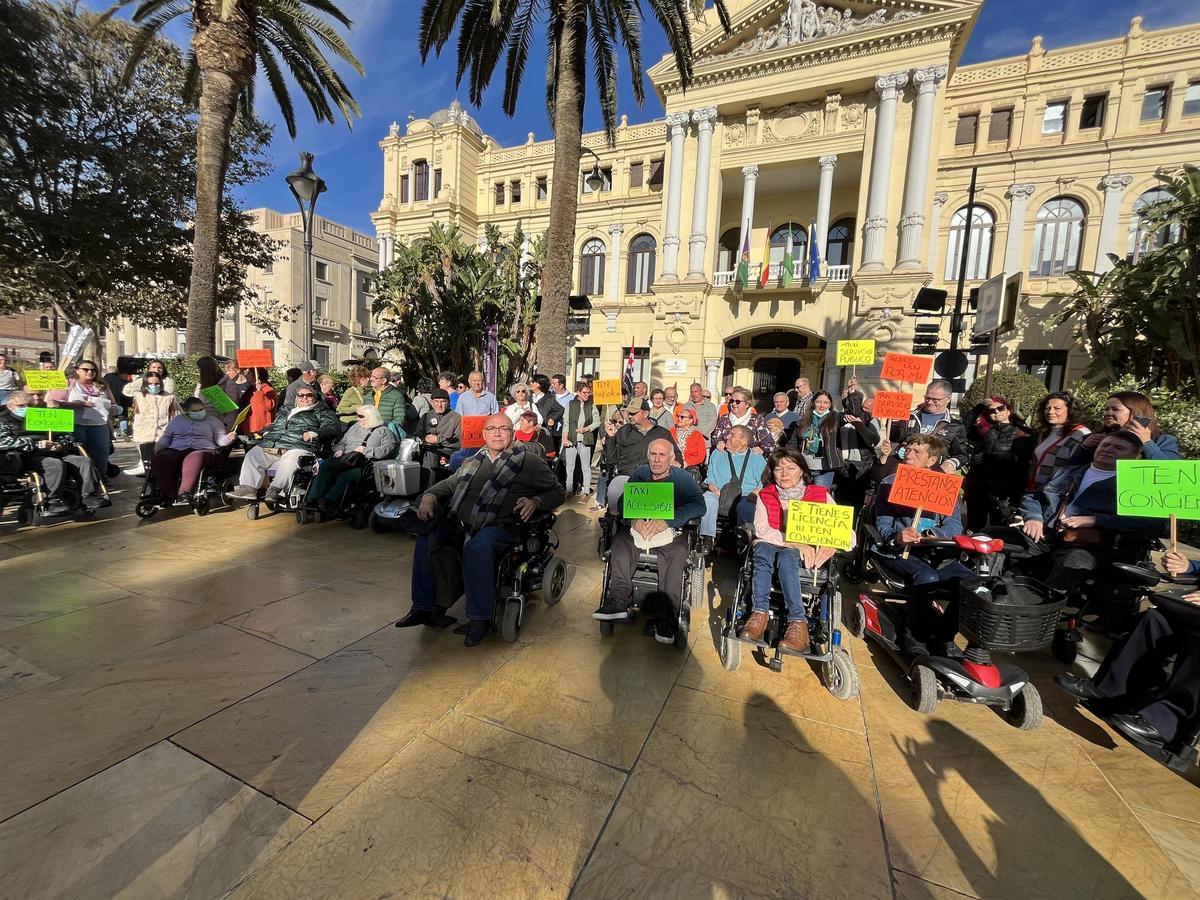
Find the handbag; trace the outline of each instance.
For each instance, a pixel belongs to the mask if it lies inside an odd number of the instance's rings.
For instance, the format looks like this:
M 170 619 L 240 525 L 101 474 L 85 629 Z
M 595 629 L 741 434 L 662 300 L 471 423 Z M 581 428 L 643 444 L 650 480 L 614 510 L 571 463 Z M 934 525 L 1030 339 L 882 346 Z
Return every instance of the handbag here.
M 742 484 L 745 472 L 748 466 L 750 452 L 747 450 L 741 471 L 720 489 L 718 500 L 718 516 L 730 516 L 742 496 Z M 731 452 L 727 450 L 725 452 L 729 460 L 731 475 L 733 472 L 733 461 Z

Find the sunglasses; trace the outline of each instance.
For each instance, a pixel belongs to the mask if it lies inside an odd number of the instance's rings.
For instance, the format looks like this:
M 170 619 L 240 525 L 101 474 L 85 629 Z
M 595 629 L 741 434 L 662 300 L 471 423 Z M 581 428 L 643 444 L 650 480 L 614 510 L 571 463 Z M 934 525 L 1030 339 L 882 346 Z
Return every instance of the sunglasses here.
M 747 401 L 740 399 L 730 399 L 730 405 L 745 405 Z
M 309 393 L 299 393 L 296 395 L 298 399 L 308 398 L 306 399 L 316 399 L 316 395 Z
M 1004 411 L 1008 408 L 1005 406 L 997 406 L 995 407 L 988 407 L 986 411 L 989 415 L 998 413 L 999 412 Z
M 95 373 L 97 370 L 94 368 L 89 368 L 81 367 L 77 368 L 77 372 L 84 373 Z

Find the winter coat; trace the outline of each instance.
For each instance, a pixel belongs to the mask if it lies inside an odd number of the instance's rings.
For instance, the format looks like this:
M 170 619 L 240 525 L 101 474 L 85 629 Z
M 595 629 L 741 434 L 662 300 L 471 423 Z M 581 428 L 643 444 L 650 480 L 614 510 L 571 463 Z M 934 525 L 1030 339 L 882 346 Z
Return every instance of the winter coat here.
M 133 440 L 138 443 L 154 443 L 162 436 L 169 422 L 179 411 L 175 396 L 168 394 L 147 394 L 137 393 L 132 399 L 133 412 L 132 433 Z
M 271 425 L 264 431 L 261 446 L 265 448 L 296 449 L 317 450 L 322 441 L 331 441 L 342 432 L 336 414 L 323 403 L 318 402 L 311 407 L 290 415 L 292 408 L 286 406 Z M 302 436 L 306 432 L 315 432 L 319 436 L 314 440 L 305 441 Z
M 341 421 L 348 424 L 355 424 L 357 420 L 356 410 L 363 405 L 374 405 L 365 403 L 362 389 L 356 386 L 350 386 L 341 397 L 336 409 Z
M 971 443 L 973 449 L 970 472 L 967 476 L 972 492 L 977 490 L 984 496 L 1004 500 L 1017 504 L 1025 490 L 1031 465 L 1036 439 L 1025 425 L 1014 422 L 992 424 L 983 434 L 974 428 Z
M 250 398 L 250 414 L 244 422 L 244 430 L 251 434 L 259 434 L 266 430 L 275 419 L 279 403 L 279 395 L 271 385 L 264 383 L 260 383 Z
M 744 426 L 751 430 L 750 449 L 759 449 L 765 455 L 771 452 L 775 446 L 775 439 L 767 428 L 763 417 L 753 412 Z M 713 446 L 717 447 L 718 443 L 727 440 L 730 433 L 735 425 L 727 412 L 720 416 L 711 437 Z
M 363 404 L 377 406 L 384 424 L 393 424 L 401 429 L 405 427 L 406 404 L 404 393 L 393 386 L 389 385 L 383 389 L 376 403 L 376 392 L 369 388 L 363 391 Z
M 595 447 L 597 431 L 603 424 L 599 411 L 590 399 L 585 405 L 576 397 L 569 402 L 564 419 L 565 428 L 564 439 L 576 444 L 589 447 Z
M 615 467 L 616 475 L 628 475 L 639 466 L 647 463 L 647 450 L 650 442 L 661 439 L 669 441 L 674 449 L 677 460 L 682 464 L 683 460 L 682 454 L 675 445 L 670 431 L 659 426 L 653 426 L 644 433 L 631 423 L 620 427 L 614 436 L 606 440 L 602 460 L 602 464 Z
M 342 455 L 352 453 L 359 445 L 364 447 L 363 456 L 372 460 L 387 459 L 394 453 L 397 443 L 395 436 L 385 425 L 369 429 L 357 423 L 350 427 L 334 448 L 334 456 L 340 451 Z

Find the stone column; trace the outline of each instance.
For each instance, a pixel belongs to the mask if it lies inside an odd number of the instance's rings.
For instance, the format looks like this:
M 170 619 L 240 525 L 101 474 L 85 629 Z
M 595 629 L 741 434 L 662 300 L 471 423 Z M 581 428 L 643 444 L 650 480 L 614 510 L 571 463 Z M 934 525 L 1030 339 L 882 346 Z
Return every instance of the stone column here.
M 723 359 L 716 359 L 706 358 L 704 362 L 706 373 L 707 387 L 713 395 L 715 405 L 719 406 L 716 400 L 720 393 L 720 379 L 723 363 Z
M 948 200 L 948 193 L 939 191 L 933 195 L 933 201 L 928 248 L 929 268 L 937 280 L 937 271 L 940 237 L 940 228 L 945 205 Z
M 679 112 L 666 117 L 670 130 L 670 167 L 668 187 L 665 232 L 663 240 L 663 258 L 662 277 L 672 279 L 678 278 L 678 259 L 680 243 L 680 226 L 684 155 L 684 143 L 690 112 Z
M 1023 245 L 1028 201 L 1035 189 L 1035 185 L 1030 183 L 1012 185 L 1007 189 L 1010 200 L 1009 224 L 1004 257 L 1004 272 L 1009 275 L 1025 270 L 1023 258 L 1024 249 Z
M 387 236 L 383 235 L 378 238 L 378 263 L 377 265 L 378 271 L 383 271 L 386 267 L 386 258 Z
M 875 120 L 872 161 L 869 181 L 866 220 L 863 225 L 864 245 L 861 271 L 881 271 L 883 267 L 883 249 L 886 229 L 892 149 L 896 115 L 896 105 L 900 92 L 907 83 L 908 76 L 905 71 L 877 77 L 876 87 L 879 97 Z
M 620 256 L 622 245 L 623 223 L 612 223 L 609 228 L 611 238 L 610 245 L 610 251 L 607 262 L 608 268 L 605 296 L 607 300 L 616 301 L 619 294 Z
M 934 110 L 938 85 L 946 76 L 948 66 L 939 65 L 915 70 L 913 78 L 917 88 L 907 164 L 907 175 L 903 201 L 899 258 L 896 270 L 922 270 L 922 261 L 920 255 L 924 223 L 928 171 L 933 129 Z
M 827 155 L 819 158 L 818 162 L 820 167 L 816 218 L 813 227 L 815 234 L 809 236 L 809 241 L 816 241 L 820 257 L 824 263 L 826 256 L 826 249 L 829 226 L 829 222 L 834 171 L 837 161 L 837 155 Z
M 734 271 L 740 263 L 741 254 L 746 244 L 747 237 L 752 231 L 756 183 L 760 168 L 756 165 L 742 167 L 742 172 L 744 180 L 742 206 L 737 250 L 734 255 Z
M 1104 189 L 1103 206 L 1094 271 L 1103 274 L 1114 267 L 1107 254 L 1111 252 L 1119 252 L 1114 247 L 1123 192 L 1132 182 L 1132 176 L 1128 174 L 1109 174 L 1100 181 Z
M 688 277 L 703 277 L 706 257 L 708 206 L 713 125 L 717 117 L 717 110 L 714 106 L 693 111 L 692 120 L 697 124 L 698 146 L 689 249 Z

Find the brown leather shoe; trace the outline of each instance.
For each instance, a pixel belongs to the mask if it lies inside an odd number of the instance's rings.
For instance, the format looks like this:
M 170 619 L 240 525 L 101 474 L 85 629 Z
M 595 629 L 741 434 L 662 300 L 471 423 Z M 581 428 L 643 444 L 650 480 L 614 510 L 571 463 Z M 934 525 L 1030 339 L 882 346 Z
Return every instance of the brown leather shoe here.
M 790 621 L 788 625 L 784 636 L 779 643 L 779 648 L 784 651 L 800 654 L 807 653 L 810 647 L 809 631 L 807 622 L 801 621 Z
M 753 611 L 741 630 L 740 637 L 745 640 L 754 641 L 761 641 L 769 621 L 768 613 L 763 612 Z

